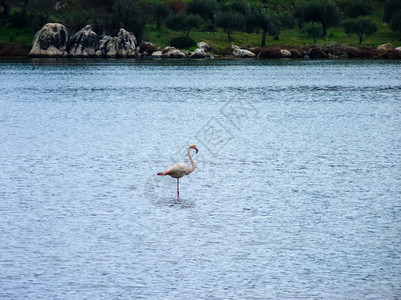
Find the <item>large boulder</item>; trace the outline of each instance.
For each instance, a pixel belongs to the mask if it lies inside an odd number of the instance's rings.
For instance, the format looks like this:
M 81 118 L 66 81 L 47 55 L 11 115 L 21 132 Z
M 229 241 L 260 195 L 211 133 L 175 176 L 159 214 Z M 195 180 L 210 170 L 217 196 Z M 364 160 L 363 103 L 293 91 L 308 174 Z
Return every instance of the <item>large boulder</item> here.
M 181 50 L 177 49 L 174 47 L 166 47 L 162 49 L 162 58 L 186 58 L 186 56 Z
M 71 38 L 69 43 L 70 47 L 69 55 L 75 57 L 94 57 L 98 49 L 99 49 L 101 37 L 93 30 L 91 25 L 87 25 L 79 31 Z
M 136 50 L 137 42 L 136 38 L 134 34 L 125 30 L 125 29 L 121 28 L 117 36 L 117 50 L 118 56 L 123 57 L 135 57 L 136 55 Z
M 67 48 L 68 44 L 69 36 L 67 28 L 63 25 L 58 23 L 46 23 L 36 34 L 33 43 L 31 51 L 29 52 L 29 56 L 38 57 L 62 57 L 67 56 Z
M 233 45 L 231 48 L 232 55 L 235 57 L 240 58 L 252 58 L 256 56 L 253 52 L 250 51 L 245 49 L 241 49 L 237 46 Z
M 99 57 L 107 57 L 112 58 L 117 57 L 118 53 L 117 48 L 117 38 L 106 35 L 100 40 L 99 44 L 99 48 L 96 52 L 96 56 Z

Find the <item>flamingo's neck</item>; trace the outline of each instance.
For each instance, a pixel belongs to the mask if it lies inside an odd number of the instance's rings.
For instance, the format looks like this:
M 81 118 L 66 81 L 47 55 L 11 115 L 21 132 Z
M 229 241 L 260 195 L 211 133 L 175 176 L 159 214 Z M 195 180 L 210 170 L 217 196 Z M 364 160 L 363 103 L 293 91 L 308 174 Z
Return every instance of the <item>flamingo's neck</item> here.
M 196 167 L 194 162 L 190 154 L 190 149 L 192 148 L 188 148 L 188 151 L 187 151 L 191 164 L 191 168 L 189 173 L 188 174 L 193 172 L 195 168 Z

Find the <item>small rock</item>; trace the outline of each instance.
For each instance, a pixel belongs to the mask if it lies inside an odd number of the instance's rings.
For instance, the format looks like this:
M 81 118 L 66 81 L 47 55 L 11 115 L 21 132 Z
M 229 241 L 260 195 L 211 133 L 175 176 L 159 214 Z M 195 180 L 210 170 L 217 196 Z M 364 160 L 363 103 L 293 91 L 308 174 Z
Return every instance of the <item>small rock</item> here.
M 241 49 L 237 46 L 233 45 L 231 48 L 232 54 L 234 57 L 243 58 L 254 58 L 256 55 L 252 52 L 248 50 L 244 49 Z
M 385 44 L 379 45 L 376 49 L 380 51 L 392 50 L 393 49 L 393 45 L 391 43 L 387 43 Z
M 203 49 L 204 52 L 210 52 L 211 50 L 211 46 L 205 42 L 201 41 L 203 42 L 199 42 L 197 45 L 197 46 L 199 49 Z
M 291 56 L 291 52 L 287 50 L 284 49 L 279 52 L 281 52 L 281 56 L 284 58 L 290 58 Z
M 327 56 L 321 49 L 316 47 L 317 48 L 312 48 L 308 50 L 307 54 L 309 58 L 314 59 L 319 59 L 327 57 Z
M 303 56 L 300 51 L 296 50 L 297 49 L 292 49 L 291 51 L 290 49 L 291 54 L 291 58 L 302 58 Z
M 163 53 L 161 52 L 163 51 L 156 51 L 152 53 L 150 57 L 153 58 L 162 58 Z
M 155 45 L 149 42 L 141 42 L 140 46 L 138 47 L 137 47 L 136 51 L 138 54 L 142 54 L 144 56 L 151 56 L 153 52 L 157 51 L 157 49 Z
M 398 47 L 393 50 L 400 51 L 401 51 L 401 47 Z
M 201 59 L 206 58 L 206 55 L 203 49 L 199 48 L 200 49 L 195 49 L 190 56 L 190 58 L 196 58 Z
M 173 47 L 164 47 L 166 48 L 162 49 L 162 57 L 165 58 L 185 58 L 186 56 L 182 51 Z

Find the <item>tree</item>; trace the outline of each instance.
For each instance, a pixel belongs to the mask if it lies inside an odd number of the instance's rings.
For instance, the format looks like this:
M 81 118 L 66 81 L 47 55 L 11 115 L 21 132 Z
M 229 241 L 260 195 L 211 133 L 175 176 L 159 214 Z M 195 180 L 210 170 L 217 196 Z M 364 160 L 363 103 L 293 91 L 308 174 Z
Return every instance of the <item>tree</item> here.
M 360 16 L 366 16 L 371 14 L 373 9 L 372 8 L 368 0 L 353 0 L 347 4 L 346 13 L 350 18 L 356 18 Z
M 1 10 L 1 15 L 8 15 L 9 10 L 9 6 L 7 2 L 5 0 L 1 0 L 0 3 L 0 8 L 1 6 L 0 12 Z
M 248 1 L 242 0 L 235 0 L 230 3 L 229 4 L 229 9 L 235 12 L 237 12 L 245 16 L 248 12 L 249 8 Z
M 266 37 L 269 29 L 271 25 L 271 19 L 269 15 L 265 13 L 260 12 L 258 13 L 253 12 L 248 16 L 247 25 L 252 29 L 248 31 L 252 32 L 253 31 L 255 27 L 260 29 L 262 30 L 261 47 L 265 47 L 266 45 Z
M 213 27 L 214 23 L 214 14 L 217 8 L 217 2 L 214 0 L 192 0 L 194 1 L 188 3 L 187 8 L 187 13 L 190 14 L 198 15 L 207 21 L 211 21 Z
M 55 5 L 55 1 L 41 0 L 30 0 L 28 5 L 28 9 L 30 12 L 32 21 L 35 26 L 39 28 L 49 21 L 49 16 L 51 12 L 52 12 Z
M 173 14 L 181 14 L 185 12 L 186 8 L 186 3 L 185 3 L 181 0 L 171 0 L 168 2 L 168 6 L 170 10 L 171 10 Z
M 352 34 L 354 33 L 358 35 L 359 39 L 359 45 L 361 45 L 364 40 L 365 40 L 377 31 L 377 25 L 372 21 L 365 17 L 359 17 L 356 19 L 350 19 L 346 21 L 343 23 L 344 29 L 347 34 Z
M 322 30 L 321 26 L 320 26 L 315 23 L 311 22 L 304 26 L 302 30 L 300 31 L 302 32 L 313 38 L 313 42 L 315 46 L 316 44 L 316 38 L 320 36 L 322 36 Z
M 196 15 L 183 15 L 177 14 L 175 15 L 170 15 L 166 20 L 166 27 L 172 30 L 177 31 L 181 31 L 187 36 L 185 37 L 189 37 L 190 31 L 195 28 L 199 28 L 201 21 L 200 17 Z
M 275 40 L 278 40 L 281 32 L 281 24 L 280 17 L 276 15 L 272 14 L 271 17 L 270 26 L 268 31 L 269 35 L 273 36 Z
M 388 23 L 389 23 L 390 27 L 393 31 L 400 31 L 401 33 L 401 1 L 397 0 L 387 0 L 384 5 L 384 9 L 383 20 Z
M 323 36 L 327 38 L 327 28 L 339 25 L 340 19 L 340 15 L 338 10 L 336 6 L 330 2 L 322 1 L 313 1 L 305 4 L 295 10 L 294 16 L 304 22 L 319 22 L 322 26 Z
M 393 31 L 397 31 L 401 32 L 401 11 L 396 12 L 398 13 L 393 14 L 393 15 L 390 22 L 390 27 Z
M 163 3 L 155 3 L 153 7 L 153 12 L 155 19 L 156 17 L 157 25 L 157 29 L 160 29 L 160 25 L 161 21 L 162 18 L 166 18 L 169 14 L 169 9 L 167 5 Z
M 145 27 L 145 13 L 142 1 L 138 0 L 114 0 L 114 4 L 112 7 L 111 11 L 113 14 L 113 23 L 110 27 L 111 30 L 116 31 L 122 27 L 129 31 L 133 32 L 138 40 L 141 40 Z M 106 29 L 108 24 L 106 22 Z
M 216 25 L 222 28 L 223 30 L 227 35 L 229 41 L 233 41 L 231 35 L 233 31 L 238 30 L 244 28 L 244 16 L 237 12 L 229 11 L 227 12 L 220 12 L 220 13 L 216 15 L 215 19 Z

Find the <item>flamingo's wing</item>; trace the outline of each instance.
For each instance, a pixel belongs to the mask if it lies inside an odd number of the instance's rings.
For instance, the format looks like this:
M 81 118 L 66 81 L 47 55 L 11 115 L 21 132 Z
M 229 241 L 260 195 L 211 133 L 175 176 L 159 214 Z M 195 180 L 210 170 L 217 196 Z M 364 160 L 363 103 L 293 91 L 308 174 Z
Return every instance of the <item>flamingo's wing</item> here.
M 165 175 L 169 175 L 174 178 L 180 178 L 187 174 L 190 170 L 190 168 L 187 164 L 183 163 L 177 163 L 167 168 L 164 173 Z

